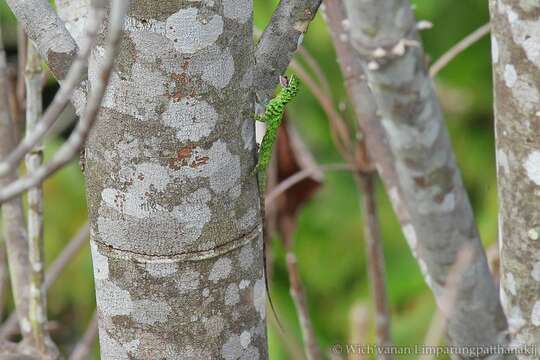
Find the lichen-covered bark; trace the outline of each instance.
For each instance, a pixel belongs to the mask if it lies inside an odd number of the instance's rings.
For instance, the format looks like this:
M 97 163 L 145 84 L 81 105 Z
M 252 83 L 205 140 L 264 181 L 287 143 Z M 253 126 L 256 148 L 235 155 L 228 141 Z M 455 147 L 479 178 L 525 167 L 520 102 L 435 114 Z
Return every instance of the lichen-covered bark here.
M 406 0 L 391 0 L 369 1 L 345 0 L 349 23 L 351 40 L 365 73 L 377 107 L 388 143 L 392 153 L 402 199 L 405 204 L 400 219 L 410 219 L 409 224 L 402 224 L 405 235 L 425 277 L 448 321 L 448 339 L 450 344 L 464 346 L 506 344 L 506 323 L 490 273 L 474 221 L 474 216 L 457 167 L 438 101 L 423 60 L 424 55 L 419 42 L 410 2 Z M 474 260 L 463 272 L 453 309 L 445 308 L 443 300 L 446 294 L 444 287 L 449 272 L 459 252 L 468 243 L 474 250 Z M 501 358 L 500 354 L 489 358 Z
M 119 57 L 101 108 L 100 117 L 86 146 L 86 175 L 102 359 L 150 358 L 185 359 L 266 359 L 265 297 L 258 195 L 255 177 L 250 175 L 255 161 L 252 79 L 253 70 L 252 5 L 250 0 L 228 0 L 205 2 L 182 0 L 161 1 L 158 6 L 151 0 L 134 0 L 127 18 Z M 102 54 L 102 39 L 90 60 L 89 80 L 93 83 Z
M 492 54 L 495 102 L 496 147 L 499 199 L 499 242 L 501 257 L 501 300 L 508 319 L 511 334 L 515 343 L 540 346 L 540 107 L 540 19 L 540 1 L 499 0 L 490 2 L 490 8 L 492 24 Z

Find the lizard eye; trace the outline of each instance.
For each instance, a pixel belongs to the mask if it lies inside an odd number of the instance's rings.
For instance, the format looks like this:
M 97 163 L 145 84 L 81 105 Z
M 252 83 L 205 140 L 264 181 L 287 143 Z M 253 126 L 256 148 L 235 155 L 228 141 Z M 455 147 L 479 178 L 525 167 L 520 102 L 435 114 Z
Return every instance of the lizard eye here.
M 282 87 L 288 87 L 289 83 L 289 78 L 288 80 L 287 76 L 280 76 L 279 79 L 279 81 Z

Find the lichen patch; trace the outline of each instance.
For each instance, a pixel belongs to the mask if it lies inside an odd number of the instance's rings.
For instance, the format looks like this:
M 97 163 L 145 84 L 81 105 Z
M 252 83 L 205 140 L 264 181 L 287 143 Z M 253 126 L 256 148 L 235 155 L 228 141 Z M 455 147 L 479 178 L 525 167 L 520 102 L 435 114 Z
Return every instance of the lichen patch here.
M 495 36 L 493 35 L 491 35 L 491 47 L 492 63 L 494 64 L 498 63 L 499 57 L 499 50 L 497 40 Z
M 523 165 L 526 171 L 528 178 L 537 185 L 540 186 L 540 151 L 535 150 L 528 155 Z
M 109 266 L 107 257 L 100 253 L 95 242 L 91 241 L 90 246 L 91 244 L 92 259 L 94 272 L 94 276 L 95 280 L 104 280 L 109 278 Z
M 534 305 L 531 314 L 531 321 L 534 326 L 540 326 L 540 301 L 537 301 Z
M 266 315 L 266 295 L 264 278 L 263 278 L 256 281 L 253 288 L 253 305 L 259 314 L 261 319 L 265 319 Z
M 252 5 L 252 0 L 223 0 L 223 8 L 224 16 L 231 19 L 236 20 L 242 24 L 246 23 L 247 21 L 251 19 L 253 10 Z
M 197 8 L 188 8 L 186 9 L 181 9 L 177 12 L 169 17 L 166 22 L 166 37 L 172 40 L 177 51 L 183 53 L 192 54 L 214 43 L 223 32 L 223 20 L 221 16 L 215 15 L 207 19 L 199 19 Z
M 516 82 L 518 78 L 518 76 L 514 66 L 510 64 L 506 64 L 504 68 L 504 72 L 503 76 L 505 84 L 507 87 L 512 88 Z
M 214 283 L 216 283 L 219 281 L 228 277 L 232 269 L 232 263 L 231 259 L 224 257 L 220 257 L 214 264 L 210 272 L 208 279 Z
M 195 76 L 199 76 L 203 81 L 220 90 L 228 86 L 235 72 L 235 65 L 233 56 L 228 48 L 223 49 L 217 45 L 212 45 L 207 48 L 198 52 L 189 64 L 188 73 Z
M 200 101 L 194 98 L 184 98 L 177 102 L 173 101 L 169 102 L 168 108 L 163 114 L 163 121 L 165 125 L 176 129 L 176 138 L 182 142 L 196 142 L 209 135 L 213 131 L 218 120 L 218 115 L 212 106 L 205 101 Z
M 169 314 L 171 314 L 172 310 L 168 304 L 164 301 L 156 299 L 143 299 L 139 300 L 133 301 L 132 307 L 132 312 L 131 316 L 136 322 L 146 324 L 152 325 L 156 323 L 162 323 L 167 321 Z
M 170 262 L 146 262 L 145 265 L 145 270 L 152 276 L 158 278 L 167 277 L 173 274 L 177 271 L 176 263 Z
M 517 294 L 516 283 L 516 282 L 512 273 L 506 273 L 505 276 L 505 282 L 504 284 L 506 289 L 514 296 Z
M 101 280 L 96 286 L 96 298 L 98 303 L 97 305 L 100 311 L 108 316 L 129 315 L 131 312 L 133 303 L 129 292 L 121 288 L 111 281 L 107 280 Z

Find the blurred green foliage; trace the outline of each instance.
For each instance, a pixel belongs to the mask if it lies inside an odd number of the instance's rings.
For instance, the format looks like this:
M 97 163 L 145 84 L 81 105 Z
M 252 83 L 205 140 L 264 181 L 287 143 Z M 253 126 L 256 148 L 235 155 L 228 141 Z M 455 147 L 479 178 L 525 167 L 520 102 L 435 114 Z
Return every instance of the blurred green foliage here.
M 357 304 L 366 304 L 371 308 L 359 201 L 361 197 L 350 175 L 341 173 L 327 173 L 324 185 L 314 198 L 301 212 L 295 239 L 295 246 L 301 276 L 307 292 L 309 308 L 320 344 L 325 349 L 336 343 L 343 344 L 351 342 L 351 312 Z M 497 204 L 495 180 L 491 77 L 489 41 L 486 37 L 463 53 L 438 75 L 436 83 L 460 167 L 473 204 L 482 239 L 486 245 L 496 242 Z M 393 319 L 392 332 L 394 342 L 399 345 L 420 344 L 425 336 L 435 308 L 434 302 L 402 235 L 383 188 L 379 183 L 377 193 L 386 261 L 387 282 Z M 82 334 L 94 308 L 94 292 L 89 251 L 86 246 L 72 262 L 49 292 L 49 317 L 59 321 L 60 326 L 54 337 L 67 351 Z M 72 164 L 45 183 L 46 254 L 49 264 L 83 223 L 86 215 L 83 178 L 76 164 Z M 422 33 L 426 54 L 433 61 L 459 40 L 488 21 L 487 0 L 467 0 L 466 11 L 453 0 L 419 0 L 415 2 L 417 19 L 425 19 L 434 23 L 434 28 Z M 274 265 L 272 295 L 281 320 L 288 331 L 284 339 L 273 326 L 268 327 L 271 359 L 291 359 L 290 349 L 301 349 L 301 336 L 293 305 L 289 295 L 284 253 L 279 241 L 273 241 Z M 342 162 L 329 136 L 329 125 L 322 109 L 307 88 L 303 88 L 297 100 L 289 106 L 291 117 L 319 163 Z M 304 40 L 304 45 L 320 63 L 330 81 L 336 105 L 347 100 L 335 54 L 324 20 L 319 13 Z M 7 49 L 13 51 L 15 46 L 16 25 L 5 4 L 0 2 L 0 19 Z M 258 28 L 263 29 L 277 1 L 255 0 L 255 21 Z M 48 155 L 59 146 L 59 140 L 51 142 L 47 148 Z M 374 343 L 374 334 L 372 325 L 368 336 L 363 342 Z

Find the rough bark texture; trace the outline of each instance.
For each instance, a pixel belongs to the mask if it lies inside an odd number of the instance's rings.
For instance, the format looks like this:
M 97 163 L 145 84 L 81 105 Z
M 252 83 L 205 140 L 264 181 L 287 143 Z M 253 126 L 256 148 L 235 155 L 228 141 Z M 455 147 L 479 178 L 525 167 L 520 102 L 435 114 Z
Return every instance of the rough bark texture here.
M 496 150 L 498 169 L 498 183 L 500 203 L 499 230 L 499 242 L 501 258 L 501 300 L 507 316 L 512 337 L 517 344 L 523 344 L 540 346 L 540 253 L 540 95 L 540 57 L 538 52 L 540 40 L 540 1 L 499 0 L 490 2 L 492 25 L 492 54 L 495 100 Z
M 40 53 L 46 60 L 50 69 L 54 73 L 58 80 L 62 80 L 65 76 L 78 51 L 77 45 L 70 35 L 62 21 L 52 8 L 47 0 L 28 0 L 24 1 L 14 0 L 6 0 L 11 9 L 18 19 L 23 25 L 28 35 L 36 44 Z
M 152 0 L 133 1 L 127 20 L 121 51 L 102 105 L 100 118 L 88 142 L 86 150 L 86 176 L 102 358 L 266 359 L 265 295 L 258 193 L 255 178 L 249 174 L 254 166 L 253 78 L 252 5 L 251 0 L 227 0 L 207 2 L 195 2 L 187 0 L 161 1 L 158 7 Z M 102 52 L 99 44 L 90 61 L 89 80 L 93 83 Z
M 344 0 L 350 23 L 350 35 L 355 52 L 359 58 L 375 100 L 387 140 L 392 153 L 401 195 L 405 206 L 401 219 L 409 219 L 408 223 L 402 224 L 404 233 L 415 255 L 426 280 L 440 306 L 445 295 L 444 288 L 448 273 L 460 249 L 466 244 L 471 244 L 475 252 L 475 259 L 464 272 L 453 309 L 442 309 L 448 319 L 448 339 L 450 344 L 461 346 L 507 344 L 506 323 L 488 267 L 474 221 L 473 213 L 456 164 L 447 131 L 444 125 L 441 110 L 423 60 L 424 54 L 419 43 L 410 2 L 404 0 L 364 1 Z M 490 358 L 497 358 L 502 355 L 494 355 Z

